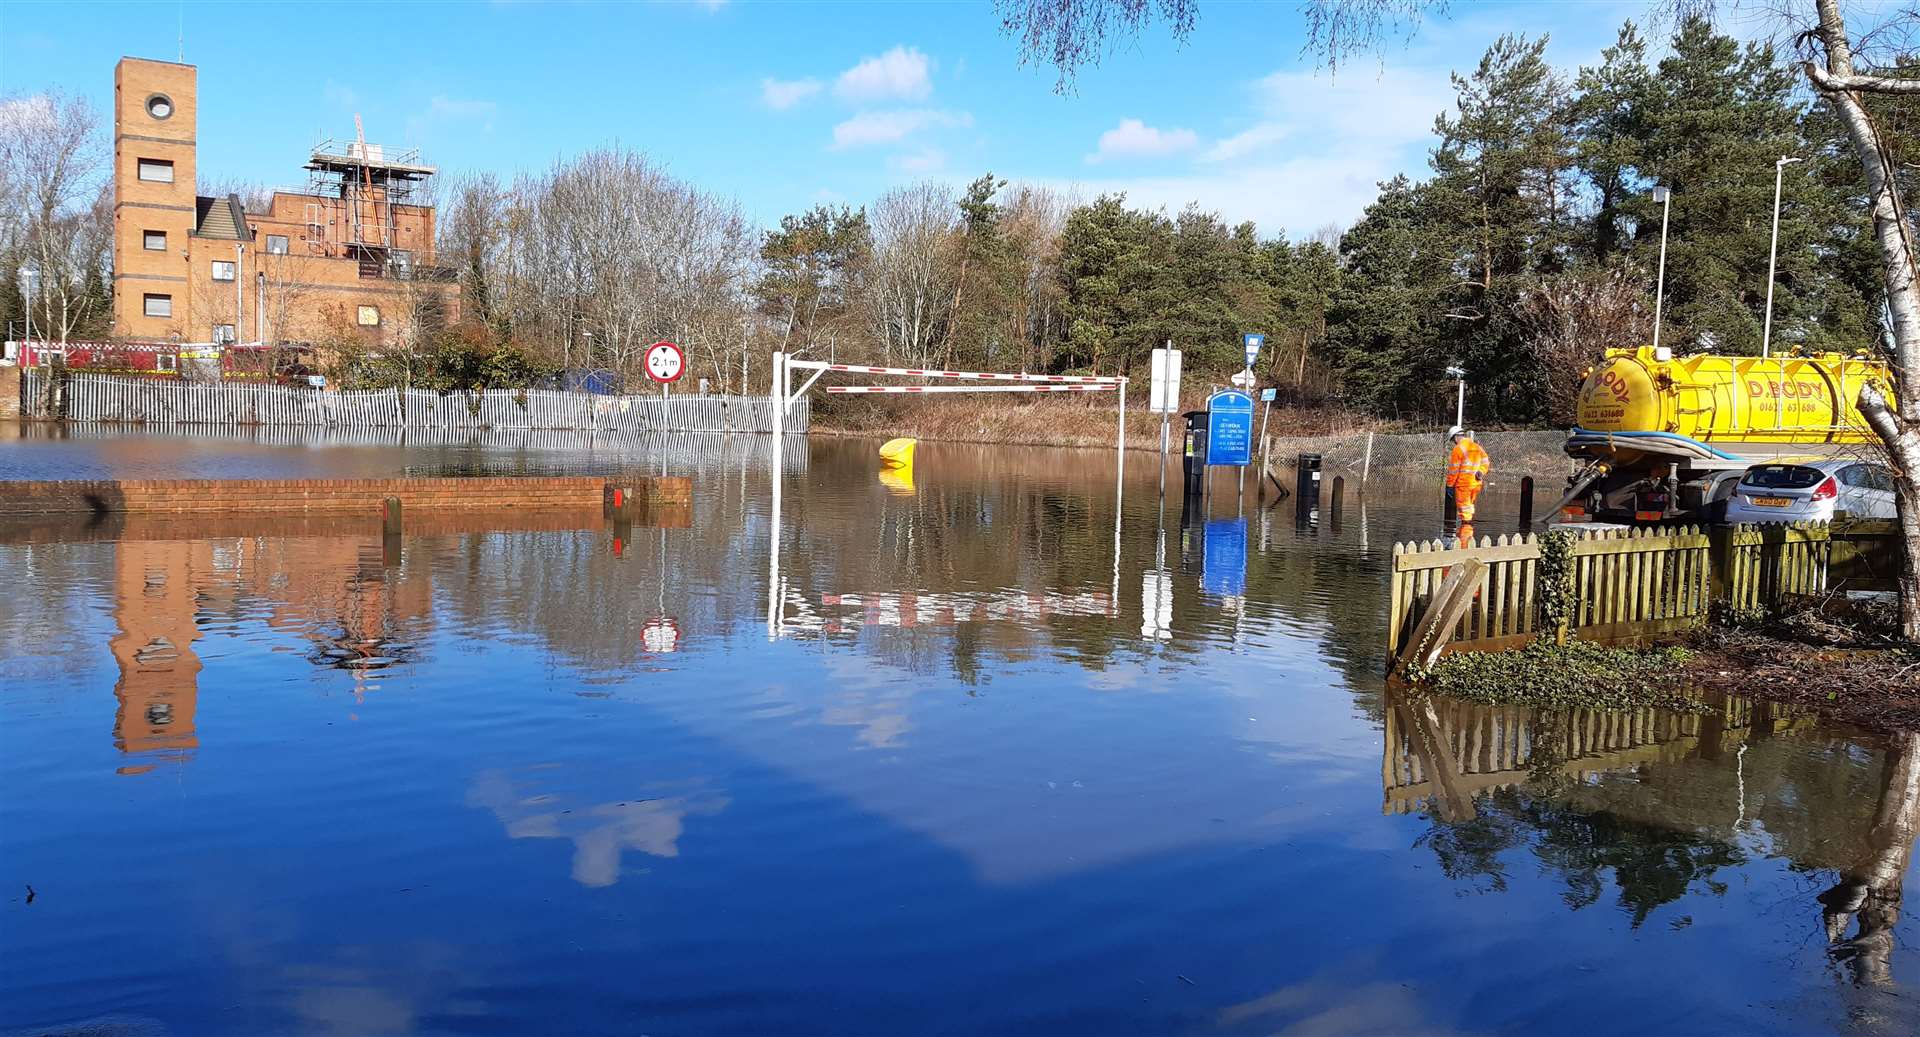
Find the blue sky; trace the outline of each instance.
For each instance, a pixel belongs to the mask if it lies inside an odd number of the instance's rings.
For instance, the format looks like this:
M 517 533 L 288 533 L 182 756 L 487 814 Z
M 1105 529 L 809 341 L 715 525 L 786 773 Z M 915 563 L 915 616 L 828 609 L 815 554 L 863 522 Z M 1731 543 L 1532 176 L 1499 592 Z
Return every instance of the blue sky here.
M 863 203 L 891 185 L 931 176 L 961 184 L 984 171 L 1093 195 L 1123 189 L 1137 202 L 1177 208 L 1188 201 L 1295 236 L 1356 218 L 1383 177 L 1424 170 L 1433 117 L 1450 102 L 1449 70 L 1468 70 L 1499 32 L 1551 33 L 1550 59 L 1567 70 L 1594 61 L 1638 2 L 1466 3 L 1378 61 L 1361 59 L 1332 77 L 1301 56 L 1296 5 L 1201 1 L 1198 29 L 1185 47 L 1155 29 L 1081 74 L 1075 92 L 1056 95 L 1050 68 L 1024 67 L 988 3 L 542 3 L 54 4 L 9 0 L 0 6 L 0 95 L 57 89 L 90 95 L 106 112 L 114 61 L 123 54 L 172 60 L 183 21 L 186 60 L 200 67 L 200 167 L 206 177 L 297 185 L 305 155 L 321 136 L 349 137 L 358 111 L 370 141 L 418 147 L 446 173 L 485 168 L 509 176 L 612 141 L 645 151 L 676 175 L 734 199 L 761 225 L 820 201 Z

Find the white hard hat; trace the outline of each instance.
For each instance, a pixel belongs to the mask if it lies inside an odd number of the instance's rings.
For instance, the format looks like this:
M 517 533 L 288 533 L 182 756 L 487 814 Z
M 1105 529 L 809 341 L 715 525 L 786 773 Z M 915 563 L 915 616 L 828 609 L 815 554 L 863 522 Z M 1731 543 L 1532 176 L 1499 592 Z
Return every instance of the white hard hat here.
M 1458 425 L 1452 425 L 1447 432 L 1449 438 L 1461 436 L 1464 432 L 1463 426 Z

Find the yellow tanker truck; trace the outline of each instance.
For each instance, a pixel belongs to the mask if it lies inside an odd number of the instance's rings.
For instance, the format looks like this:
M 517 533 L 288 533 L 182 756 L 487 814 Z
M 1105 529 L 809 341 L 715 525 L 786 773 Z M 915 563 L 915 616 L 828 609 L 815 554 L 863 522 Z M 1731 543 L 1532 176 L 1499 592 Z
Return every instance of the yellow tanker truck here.
M 1708 355 L 1674 357 L 1668 348 L 1611 349 L 1602 362 L 1587 373 L 1577 401 L 1577 421 L 1565 448 L 1578 465 L 1559 507 L 1565 519 L 1658 522 L 1715 520 L 1744 469 L 1768 458 L 1833 455 L 1876 441 L 1856 405 L 1861 387 L 1869 382 L 1891 397 L 1890 371 L 1884 362 L 1835 354 L 1759 357 Z

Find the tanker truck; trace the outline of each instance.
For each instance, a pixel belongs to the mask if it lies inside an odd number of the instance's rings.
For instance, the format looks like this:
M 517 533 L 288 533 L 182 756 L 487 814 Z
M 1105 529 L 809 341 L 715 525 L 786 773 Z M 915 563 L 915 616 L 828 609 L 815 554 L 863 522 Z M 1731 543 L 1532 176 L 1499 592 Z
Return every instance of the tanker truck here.
M 1668 348 L 1609 349 L 1604 361 L 1587 372 L 1577 400 L 1577 421 L 1564 447 L 1577 466 L 1558 508 L 1562 520 L 1655 523 L 1718 521 L 1741 474 L 1752 465 L 1769 459 L 1819 457 L 1862 451 L 1878 441 L 1856 406 L 1861 387 L 1869 382 L 1891 398 L 1891 376 L 1885 362 L 1836 354 L 1759 357 L 1715 355 L 1674 356 Z

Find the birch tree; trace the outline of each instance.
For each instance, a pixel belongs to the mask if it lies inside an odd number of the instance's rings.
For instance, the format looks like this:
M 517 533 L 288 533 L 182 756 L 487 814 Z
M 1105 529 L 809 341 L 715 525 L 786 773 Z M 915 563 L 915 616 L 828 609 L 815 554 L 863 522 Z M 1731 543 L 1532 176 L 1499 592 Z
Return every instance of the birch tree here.
M 14 243 L 26 266 L 36 272 L 30 305 L 37 331 L 61 341 L 104 322 L 108 293 L 104 272 L 111 252 L 112 212 L 105 182 L 108 154 L 98 114 L 87 100 L 52 92 L 0 100 L 0 183 L 8 193 L 9 217 L 18 212 Z
M 947 266 L 947 240 L 954 222 L 955 200 L 947 187 L 932 180 L 887 191 L 874 203 L 870 216 L 874 245 L 870 306 L 873 320 L 884 349 L 884 359 L 922 366 L 932 362 L 940 346 L 940 335 L 952 303 L 952 273 Z

